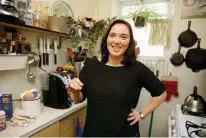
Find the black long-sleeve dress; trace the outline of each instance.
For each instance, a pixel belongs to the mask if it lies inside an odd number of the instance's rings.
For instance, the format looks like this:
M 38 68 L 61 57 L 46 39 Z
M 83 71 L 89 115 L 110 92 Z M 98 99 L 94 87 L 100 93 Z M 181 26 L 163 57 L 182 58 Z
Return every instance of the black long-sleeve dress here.
M 96 59 L 88 59 L 85 64 L 80 74 L 80 80 L 83 82 L 84 86 L 82 90 L 83 98 L 86 99 L 87 97 L 87 112 L 85 125 L 83 135 L 85 137 L 120 137 L 139 136 L 139 128 L 138 123 L 130 127 L 130 122 L 127 121 L 127 118 L 131 110 L 135 108 L 138 102 L 141 89 L 144 87 L 150 92 L 152 97 L 161 95 L 165 90 L 164 84 L 155 76 L 153 72 L 140 62 L 136 61 L 135 64 L 129 67 L 122 66 L 118 67 L 108 66 L 101 62 Z

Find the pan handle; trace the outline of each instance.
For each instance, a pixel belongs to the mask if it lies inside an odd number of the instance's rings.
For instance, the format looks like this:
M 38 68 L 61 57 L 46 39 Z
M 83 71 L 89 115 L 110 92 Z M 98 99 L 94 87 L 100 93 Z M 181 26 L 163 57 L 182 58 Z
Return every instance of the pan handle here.
M 196 101 L 198 96 L 197 93 L 197 86 L 194 86 L 193 91 L 194 100 Z
M 188 30 L 190 30 L 191 25 L 191 21 L 188 21 Z
M 198 38 L 197 50 L 198 49 L 200 49 L 200 46 L 201 38 Z
M 182 45 L 179 45 L 178 52 L 176 53 L 180 54 L 181 46 Z

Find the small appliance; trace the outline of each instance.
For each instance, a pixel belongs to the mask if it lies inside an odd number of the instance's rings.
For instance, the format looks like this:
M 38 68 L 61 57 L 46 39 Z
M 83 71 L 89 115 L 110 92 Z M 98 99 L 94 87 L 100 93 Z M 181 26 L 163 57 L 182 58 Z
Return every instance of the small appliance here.
M 71 74 L 65 71 L 61 72 L 56 72 L 46 73 L 42 75 L 42 86 L 43 98 L 43 102 L 44 106 L 46 106 L 58 109 L 65 109 L 70 107 L 71 105 L 71 101 L 68 97 L 68 95 L 67 91 L 66 86 L 69 82 L 71 79 Z

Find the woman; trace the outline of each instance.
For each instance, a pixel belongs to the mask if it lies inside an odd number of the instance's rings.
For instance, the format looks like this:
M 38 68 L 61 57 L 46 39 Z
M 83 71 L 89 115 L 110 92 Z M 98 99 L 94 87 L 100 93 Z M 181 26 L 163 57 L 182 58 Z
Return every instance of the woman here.
M 87 60 L 80 74 L 80 78 L 74 78 L 69 84 L 68 89 L 70 97 L 74 102 L 79 103 L 87 98 L 87 116 L 83 136 L 90 137 L 99 137 L 103 136 L 116 137 L 122 136 L 126 137 L 133 136 L 140 136 L 138 122 L 145 118 L 147 116 L 164 101 L 166 97 L 165 88 L 163 84 L 154 75 L 146 66 L 136 60 L 135 49 L 135 43 L 131 27 L 129 23 L 123 20 L 115 20 L 109 27 L 102 39 L 101 46 L 101 52 L 102 58 L 100 63 L 97 59 L 91 59 Z M 133 110 L 136 106 L 139 98 L 140 92 L 143 87 L 147 89 L 151 93 L 152 97 L 150 101 L 143 109 L 138 112 Z

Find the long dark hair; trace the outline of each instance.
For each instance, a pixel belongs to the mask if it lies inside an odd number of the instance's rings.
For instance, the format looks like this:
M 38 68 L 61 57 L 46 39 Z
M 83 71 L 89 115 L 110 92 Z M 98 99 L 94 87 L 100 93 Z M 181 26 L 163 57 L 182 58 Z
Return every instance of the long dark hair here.
M 127 26 L 129 30 L 130 38 L 130 40 L 128 48 L 125 52 L 123 61 L 121 63 L 125 66 L 127 67 L 134 64 L 136 58 L 135 53 L 135 43 L 133 34 L 131 25 L 126 21 L 121 19 L 117 19 L 119 20 L 116 20 L 111 23 L 106 31 L 106 32 L 102 38 L 100 50 L 101 56 L 101 62 L 105 63 L 104 64 L 108 61 L 109 53 L 108 49 L 107 48 L 107 39 L 110 31 L 113 26 L 117 24 L 123 24 Z

